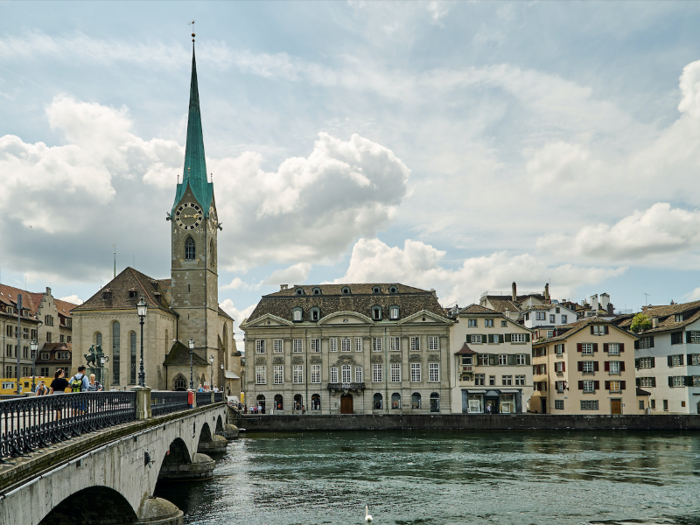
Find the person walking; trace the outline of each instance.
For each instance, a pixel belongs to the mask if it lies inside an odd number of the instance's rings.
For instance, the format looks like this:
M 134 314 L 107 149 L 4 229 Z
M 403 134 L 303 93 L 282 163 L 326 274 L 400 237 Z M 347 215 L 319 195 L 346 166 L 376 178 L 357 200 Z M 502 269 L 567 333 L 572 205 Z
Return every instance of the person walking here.
M 80 393 L 88 391 L 89 382 L 85 374 L 86 367 L 83 365 L 78 366 L 78 373 L 71 377 L 69 382 L 72 393 Z M 86 404 L 85 400 L 80 400 L 75 405 L 76 413 L 80 415 L 84 414 L 86 410 Z
M 49 393 L 50 395 L 54 395 L 65 394 L 65 390 L 69 387 L 69 382 L 65 378 L 65 372 L 61 369 L 57 369 L 55 373 L 54 378 L 50 386 Z M 59 420 L 62 416 L 62 412 L 60 408 L 56 408 L 56 419 Z
M 91 392 L 102 391 L 103 389 L 102 385 L 97 381 L 96 382 L 96 378 L 95 374 L 91 374 L 89 377 L 89 381 L 87 389 L 87 391 Z

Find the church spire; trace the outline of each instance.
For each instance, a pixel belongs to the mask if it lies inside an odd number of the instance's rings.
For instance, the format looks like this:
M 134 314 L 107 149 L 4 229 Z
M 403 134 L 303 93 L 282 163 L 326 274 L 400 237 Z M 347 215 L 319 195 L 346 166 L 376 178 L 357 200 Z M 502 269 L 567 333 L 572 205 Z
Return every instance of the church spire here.
M 190 93 L 186 147 L 182 183 L 177 185 L 177 192 L 173 208 L 181 199 L 189 185 L 195 197 L 206 213 L 211 205 L 213 193 L 213 184 L 208 183 L 203 137 L 199 96 L 193 33 L 193 48 Z

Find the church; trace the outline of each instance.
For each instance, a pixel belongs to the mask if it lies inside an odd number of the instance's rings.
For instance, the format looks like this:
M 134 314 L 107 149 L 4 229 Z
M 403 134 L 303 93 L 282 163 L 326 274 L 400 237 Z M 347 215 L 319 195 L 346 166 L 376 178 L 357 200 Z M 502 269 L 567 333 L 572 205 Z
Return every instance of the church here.
M 213 182 L 208 182 L 201 118 L 195 55 L 193 46 L 190 97 L 185 158 L 182 182 L 177 184 L 174 202 L 167 216 L 171 233 L 171 279 L 154 279 L 129 266 L 83 304 L 73 310 L 73 368 L 77 368 L 92 345 L 100 345 L 106 357 L 103 378 L 105 388 L 123 389 L 137 385 L 140 365 L 141 327 L 136 307 L 142 297 L 148 307 L 143 330 L 145 384 L 153 389 L 166 390 L 185 390 L 191 385 L 196 389 L 200 384 L 219 387 L 228 395 L 238 396 L 240 392 L 240 358 L 233 336 L 233 320 L 218 305 L 217 238 L 221 227 L 217 218 Z

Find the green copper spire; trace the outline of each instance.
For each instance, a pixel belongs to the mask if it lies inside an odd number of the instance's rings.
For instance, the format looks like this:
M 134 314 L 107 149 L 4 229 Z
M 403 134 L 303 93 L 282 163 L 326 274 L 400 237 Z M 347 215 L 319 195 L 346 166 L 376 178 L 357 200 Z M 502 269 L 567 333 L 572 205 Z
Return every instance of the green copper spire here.
M 208 182 L 201 119 L 195 55 L 193 43 L 191 83 L 185 159 L 182 183 L 177 185 L 177 191 L 173 209 L 181 199 L 189 185 L 195 197 L 207 216 L 213 195 L 213 184 Z

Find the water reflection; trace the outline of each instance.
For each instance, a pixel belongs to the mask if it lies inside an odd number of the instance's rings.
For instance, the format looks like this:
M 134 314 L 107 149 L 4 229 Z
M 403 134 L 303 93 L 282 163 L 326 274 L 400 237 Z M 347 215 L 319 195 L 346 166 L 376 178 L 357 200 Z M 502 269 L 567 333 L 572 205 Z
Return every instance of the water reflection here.
M 504 523 L 514 524 L 653 523 L 700 525 L 695 497 L 700 487 L 700 436 L 687 433 L 631 433 L 617 432 L 523 433 L 344 432 L 338 433 L 251 434 L 229 445 L 228 453 L 218 460 L 215 481 L 158 487 L 158 495 L 172 501 L 185 511 L 185 524 L 234 523 L 278 525 L 329 523 L 336 524 L 364 523 L 364 506 L 368 504 L 377 524 L 433 525 Z

